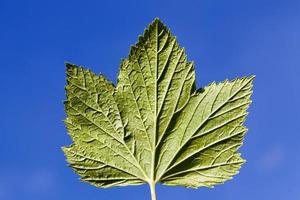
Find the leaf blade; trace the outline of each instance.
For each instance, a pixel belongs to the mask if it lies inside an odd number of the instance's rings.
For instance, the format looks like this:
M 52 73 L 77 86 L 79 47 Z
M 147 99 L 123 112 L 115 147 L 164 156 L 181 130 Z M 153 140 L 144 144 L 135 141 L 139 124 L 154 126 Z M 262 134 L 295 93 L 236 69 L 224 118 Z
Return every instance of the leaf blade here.
M 67 79 L 65 108 L 67 115 L 65 124 L 74 143 L 68 147 L 64 147 L 63 150 L 71 167 L 80 175 L 82 180 L 98 187 L 106 188 L 116 186 L 136 185 L 146 183 L 153 186 L 158 182 L 168 185 L 179 185 L 187 187 L 211 187 L 230 179 L 237 173 L 244 162 L 238 151 L 247 130 L 243 125 L 251 99 L 253 76 L 235 79 L 231 81 L 227 80 L 218 84 L 214 83 L 196 91 L 194 63 L 188 61 L 184 49 L 180 47 L 176 39 L 165 25 L 160 20 L 155 19 L 139 38 L 135 46 L 131 47 L 128 58 L 122 60 L 116 87 L 102 75 L 97 76 L 90 71 L 72 64 L 67 64 Z
M 155 153 L 157 146 L 161 141 L 164 134 L 175 112 L 181 109 L 187 103 L 195 83 L 195 76 L 193 63 L 188 62 L 184 51 L 177 42 L 175 37 L 171 34 L 169 29 L 158 20 L 156 19 L 145 31 L 143 36 L 140 36 L 136 45 L 131 48 L 128 59 L 122 60 L 116 93 L 123 115 L 128 123 L 125 129 L 133 134 L 137 148 L 137 152 L 142 152 L 142 155 L 137 157 L 151 158 L 153 159 L 138 159 L 140 164 L 147 173 L 149 178 L 155 176 Z M 131 114 L 137 112 L 137 116 Z
M 83 161 L 78 160 L 74 161 L 79 165 L 84 166 L 85 160 L 89 159 L 99 163 L 104 164 L 120 172 L 130 174 L 134 177 L 144 181 L 145 179 L 144 175 L 129 150 L 123 139 L 124 135 L 124 129 L 118 109 L 113 97 L 114 89 L 113 85 L 102 76 L 97 76 L 88 70 L 71 64 L 67 64 L 67 79 L 68 85 L 66 86 L 67 98 L 65 102 L 65 108 L 67 115 L 65 122 L 74 144 L 67 148 L 63 149 L 68 159 L 71 156 L 70 151 L 74 149 L 74 152 L 82 152 L 81 157 L 85 159 Z M 101 170 L 96 171 L 101 175 Z M 84 177 L 85 178 L 84 174 L 80 174 Z
M 204 155 L 198 155 L 202 152 L 201 146 L 207 145 L 208 141 L 218 141 L 218 139 L 223 137 L 226 139 L 225 135 L 238 133 L 241 135 L 240 140 L 242 140 L 246 130 L 242 125 L 245 119 L 247 113 L 246 111 L 250 103 L 250 93 L 254 76 L 242 79 L 237 79 L 230 82 L 226 81 L 219 84 L 212 84 L 204 89 L 202 96 L 196 94 L 193 99 L 190 103 L 183 112 L 185 122 L 180 123 L 180 115 L 177 124 L 181 124 L 181 130 L 176 130 L 176 124 L 172 134 L 178 134 L 181 138 L 180 142 L 175 140 L 174 139 L 173 149 L 169 149 L 169 152 L 173 153 L 173 156 L 168 155 L 173 159 L 169 159 L 165 167 L 164 171 L 162 170 L 161 174 L 167 173 L 180 164 L 176 171 L 184 170 L 182 166 L 185 165 L 186 168 L 192 168 L 191 162 L 197 165 L 201 165 L 200 161 L 202 157 L 209 161 L 209 158 Z M 229 102 L 234 96 L 242 97 L 246 93 L 248 94 L 242 98 L 233 100 L 234 104 L 241 104 L 242 106 L 226 105 L 228 104 L 233 104 Z M 222 96 L 217 97 L 220 92 L 226 92 L 222 95 L 227 95 L 226 100 L 222 102 Z M 240 84 L 243 82 L 245 84 L 240 87 L 234 86 Z M 211 157 L 215 154 L 209 153 Z M 246 86 L 247 90 L 243 91 Z M 231 112 L 231 116 L 227 115 Z M 236 140 L 233 144 L 237 144 Z M 238 147 L 242 144 L 240 142 L 238 146 Z M 165 146 L 170 145 L 171 144 L 165 144 Z M 162 149 L 166 149 L 166 147 L 162 147 Z M 236 148 L 234 152 L 236 152 L 238 148 Z M 171 141 L 168 138 L 167 141 Z M 224 146 L 221 150 L 226 147 Z M 234 127 L 230 129 L 229 127 Z M 243 129 L 242 131 L 238 129 Z

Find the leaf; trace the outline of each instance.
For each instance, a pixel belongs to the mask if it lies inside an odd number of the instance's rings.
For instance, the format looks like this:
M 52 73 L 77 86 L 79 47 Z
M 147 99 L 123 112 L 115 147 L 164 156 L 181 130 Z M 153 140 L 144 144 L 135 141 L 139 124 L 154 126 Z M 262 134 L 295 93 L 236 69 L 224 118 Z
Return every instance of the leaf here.
M 247 129 L 243 126 L 252 93 L 252 83 L 254 76 L 245 77 L 219 83 L 213 83 L 196 91 L 194 63 L 187 61 L 184 49 L 180 47 L 175 37 L 171 35 L 170 30 L 160 20 L 155 19 L 140 37 L 136 45 L 131 48 L 127 59 L 122 60 L 116 87 L 102 75 L 97 76 L 89 70 L 72 64 L 67 64 L 67 79 L 65 108 L 67 115 L 65 122 L 69 133 L 73 141 L 72 145 L 63 148 L 68 162 L 82 180 L 98 187 L 105 187 L 132 185 L 148 183 L 154 192 L 153 184 L 160 182 L 167 185 L 178 185 L 197 188 L 202 186 L 211 187 L 230 179 L 237 173 L 244 161 L 238 152 Z

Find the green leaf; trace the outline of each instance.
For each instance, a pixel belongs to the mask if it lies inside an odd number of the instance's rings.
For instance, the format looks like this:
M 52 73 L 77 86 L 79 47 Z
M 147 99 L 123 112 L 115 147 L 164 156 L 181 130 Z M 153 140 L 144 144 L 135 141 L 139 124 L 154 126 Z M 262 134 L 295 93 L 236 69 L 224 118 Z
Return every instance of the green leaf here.
M 168 185 L 178 185 L 197 188 L 202 186 L 211 187 L 230 179 L 237 173 L 244 162 L 238 151 L 247 130 L 243 125 L 251 99 L 253 76 L 236 79 L 219 83 L 213 83 L 196 91 L 194 63 L 187 61 L 184 49 L 180 47 L 175 37 L 171 35 L 170 30 L 160 20 L 155 19 L 140 37 L 136 45 L 131 48 L 127 59 L 122 60 L 116 87 L 102 75 L 96 75 L 88 69 L 71 64 L 67 64 L 67 79 L 65 108 L 67 115 L 65 122 L 69 133 L 73 141 L 72 145 L 63 148 L 68 162 L 82 180 L 98 187 L 104 187 L 134 185 L 148 183 L 155 195 L 154 187 L 157 182 Z

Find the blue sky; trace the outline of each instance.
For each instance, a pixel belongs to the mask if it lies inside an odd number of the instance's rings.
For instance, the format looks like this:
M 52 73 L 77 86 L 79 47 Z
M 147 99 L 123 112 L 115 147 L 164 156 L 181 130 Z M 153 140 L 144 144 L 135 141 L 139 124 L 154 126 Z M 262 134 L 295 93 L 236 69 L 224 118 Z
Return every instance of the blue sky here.
M 198 87 L 203 86 L 213 81 L 219 81 L 252 74 L 256 75 L 253 100 L 246 124 L 249 130 L 241 151 L 247 162 L 234 179 L 212 189 L 203 188 L 195 189 L 158 186 L 158 199 L 180 200 L 184 199 L 227 200 L 241 199 L 245 200 L 262 199 L 270 200 L 293 199 L 300 199 L 300 130 L 300 0 L 256 0 L 246 1 L 232 0 L 180 1 L 174 0 L 98 1 L 94 0 L 84 1 L 0 0 L 0 88 L 1 92 L 0 105 L 0 199 L 7 200 L 54 200 L 81 200 L 118 199 L 145 200 L 150 198 L 147 185 L 141 186 L 104 189 L 98 189 L 85 183 L 80 182 L 71 169 L 67 167 L 64 156 L 60 148 L 71 143 L 62 120 L 66 117 L 63 108 L 65 77 L 64 61 L 68 61 L 88 67 L 97 73 L 102 72 L 115 83 L 120 59 L 127 56 L 130 45 L 134 44 L 138 36 L 155 17 L 159 17 L 170 27 L 182 46 L 186 48 L 189 60 L 195 61 Z

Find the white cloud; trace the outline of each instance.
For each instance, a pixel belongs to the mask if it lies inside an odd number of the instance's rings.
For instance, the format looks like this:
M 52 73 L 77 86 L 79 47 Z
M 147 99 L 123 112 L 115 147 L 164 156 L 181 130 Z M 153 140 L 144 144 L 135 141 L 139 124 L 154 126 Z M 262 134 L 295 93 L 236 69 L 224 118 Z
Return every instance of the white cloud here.
M 25 183 L 24 182 L 24 187 L 27 191 L 34 192 L 34 193 L 41 192 L 51 189 L 55 186 L 55 177 L 53 173 L 47 170 L 38 170 L 40 171 L 35 171 L 28 175 L 28 177 Z
M 264 152 L 258 160 L 258 168 L 263 171 L 272 171 L 279 167 L 284 160 L 285 155 L 284 154 L 284 148 L 283 148 L 280 146 L 275 146 L 271 147 Z
M 1 183 L 0 181 L 0 199 L 7 200 L 8 200 L 12 199 L 11 194 L 11 189 L 10 185 L 7 184 L 2 181 Z
M 0 180 L 0 199 L 6 200 L 10 200 L 17 199 L 16 195 L 17 196 L 21 196 L 25 194 L 31 196 L 40 195 L 38 194 L 43 194 L 47 191 L 54 191 L 57 185 L 57 179 L 55 175 L 51 170 L 42 168 L 38 169 L 30 170 L 23 169 L 23 170 L 12 168 L 2 168 L 0 174 L 1 179 Z

